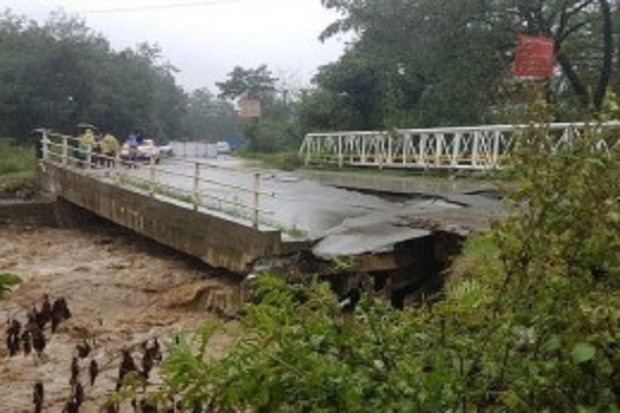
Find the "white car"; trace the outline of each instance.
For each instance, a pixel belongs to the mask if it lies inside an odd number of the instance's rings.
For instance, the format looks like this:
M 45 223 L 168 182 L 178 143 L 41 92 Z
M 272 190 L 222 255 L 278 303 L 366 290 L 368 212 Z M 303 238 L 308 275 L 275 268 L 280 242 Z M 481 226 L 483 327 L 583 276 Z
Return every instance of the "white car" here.
M 159 163 L 160 157 L 160 151 L 152 139 L 145 139 L 142 144 L 138 146 L 137 151 L 137 161 L 146 161 L 150 162 L 153 157 L 155 163 Z M 121 159 L 130 159 L 130 154 L 129 147 L 126 142 L 121 149 Z
M 160 145 L 158 148 L 160 157 L 170 157 L 174 156 L 174 152 L 172 146 L 168 144 L 166 145 Z
M 229 143 L 225 141 L 218 141 L 216 143 L 218 154 L 229 154 L 231 150 Z

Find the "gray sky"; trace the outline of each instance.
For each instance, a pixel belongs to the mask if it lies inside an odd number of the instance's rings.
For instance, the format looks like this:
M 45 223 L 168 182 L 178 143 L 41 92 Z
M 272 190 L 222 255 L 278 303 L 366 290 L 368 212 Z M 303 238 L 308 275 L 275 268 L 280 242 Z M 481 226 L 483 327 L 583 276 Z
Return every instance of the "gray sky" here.
M 63 8 L 66 12 L 82 16 L 91 28 L 107 37 L 114 48 L 119 49 L 132 46 L 144 40 L 162 46 L 164 56 L 181 71 L 177 76 L 178 82 L 188 90 L 206 85 L 212 92 L 217 92 L 213 82 L 224 80 L 234 66 L 255 67 L 264 63 L 289 87 L 295 88 L 307 85 L 317 66 L 334 61 L 342 54 L 345 42 L 344 38 L 331 39 L 322 44 L 318 39 L 320 32 L 330 23 L 338 18 L 337 14 L 322 7 L 320 0 L 89 0 L 0 0 L 0 9 L 10 8 L 15 12 L 43 21 L 51 11 Z

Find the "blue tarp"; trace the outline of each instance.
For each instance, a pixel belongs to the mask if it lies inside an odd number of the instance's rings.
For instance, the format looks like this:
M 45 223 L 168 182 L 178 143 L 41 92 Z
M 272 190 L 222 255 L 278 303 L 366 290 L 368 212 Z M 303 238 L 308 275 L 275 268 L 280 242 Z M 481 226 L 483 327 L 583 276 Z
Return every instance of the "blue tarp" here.
M 244 142 L 242 138 L 238 136 L 231 136 L 225 139 L 225 140 L 229 145 L 231 150 L 235 150 L 243 146 Z

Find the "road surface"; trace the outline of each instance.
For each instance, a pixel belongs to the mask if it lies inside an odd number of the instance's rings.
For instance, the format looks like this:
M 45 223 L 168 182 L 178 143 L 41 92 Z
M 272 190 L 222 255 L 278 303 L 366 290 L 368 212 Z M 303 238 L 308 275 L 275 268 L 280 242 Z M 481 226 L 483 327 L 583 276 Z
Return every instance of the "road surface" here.
M 252 212 L 236 204 L 253 205 L 253 193 L 255 173 L 260 173 L 260 191 L 266 194 L 260 197 L 260 208 L 266 211 L 259 218 L 262 225 L 281 229 L 284 235 L 299 237 L 319 242 L 314 249 L 315 254 L 323 258 L 338 256 L 389 251 L 399 242 L 428 235 L 429 231 L 411 224 L 418 217 L 428 217 L 445 212 L 458 219 L 459 210 L 472 206 L 464 215 L 467 221 L 477 214 L 472 209 L 499 205 L 497 201 L 474 195 L 452 194 L 440 197 L 436 193 L 429 197 L 412 197 L 393 200 L 366 193 L 328 186 L 306 178 L 301 174 L 262 168 L 251 162 L 227 156 L 205 161 L 200 170 L 201 183 L 200 188 L 202 199 L 209 206 L 234 216 L 249 216 Z M 166 159 L 157 167 L 156 178 L 158 183 L 191 193 L 195 181 L 189 177 L 194 174 L 195 165 L 186 159 Z M 148 166 L 138 168 L 128 170 L 131 175 L 147 179 L 152 175 Z M 478 220 L 484 221 L 486 213 L 481 209 Z M 231 187 L 245 188 L 244 192 Z

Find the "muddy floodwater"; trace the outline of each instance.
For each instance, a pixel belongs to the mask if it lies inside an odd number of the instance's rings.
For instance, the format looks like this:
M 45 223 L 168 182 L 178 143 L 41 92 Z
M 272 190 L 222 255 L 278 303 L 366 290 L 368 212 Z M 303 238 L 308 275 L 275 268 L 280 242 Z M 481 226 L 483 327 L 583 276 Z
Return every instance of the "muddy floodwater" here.
M 105 226 L 82 229 L 21 228 L 0 226 L 0 273 L 15 273 L 24 280 L 13 292 L 0 300 L 0 315 L 3 321 L 0 348 L 0 412 L 33 412 L 32 391 L 34 380 L 42 380 L 45 388 L 44 412 L 60 412 L 70 394 L 70 366 L 76 345 L 86 339 L 95 348 L 88 358 L 80 361 L 80 380 L 84 387 L 86 400 L 79 412 L 98 412 L 109 394 L 114 389 L 120 361 L 118 355 L 123 347 L 131 348 L 137 365 L 140 365 L 140 342 L 157 336 L 164 345 L 180 332 L 193 329 L 216 317 L 210 308 L 216 304 L 225 306 L 235 294 L 237 283 L 231 276 L 222 275 L 184 256 L 113 226 Z M 44 332 L 48 342 L 42 358 L 20 354 L 10 358 L 5 343 L 5 320 L 16 316 L 23 325 L 26 321 L 26 313 L 45 293 L 52 298 L 65 297 L 73 316 L 52 335 L 48 326 Z M 102 370 L 94 386 L 88 384 L 87 365 L 94 358 Z M 230 341 L 229 336 L 222 334 L 215 339 L 208 351 L 218 354 Z M 127 403 L 120 411 L 134 411 Z

